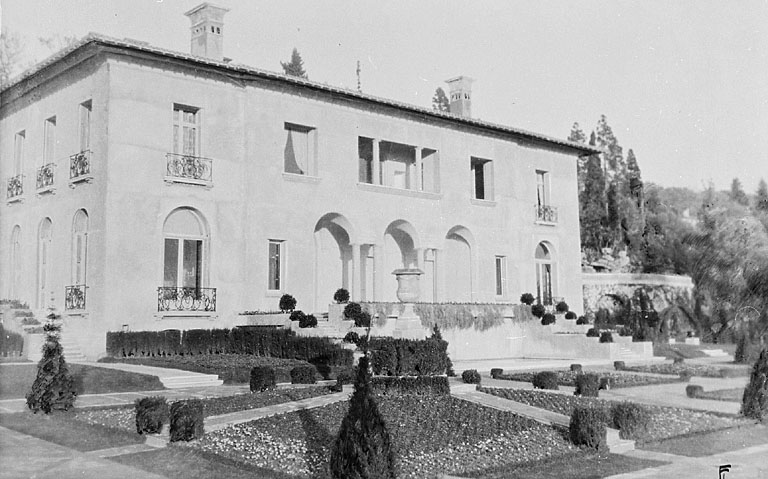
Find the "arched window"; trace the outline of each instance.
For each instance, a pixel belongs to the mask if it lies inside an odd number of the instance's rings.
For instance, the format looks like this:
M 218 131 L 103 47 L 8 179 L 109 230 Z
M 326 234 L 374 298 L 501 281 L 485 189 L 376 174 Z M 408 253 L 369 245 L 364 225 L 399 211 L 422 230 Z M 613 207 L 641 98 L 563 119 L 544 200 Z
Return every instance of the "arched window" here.
M 207 226 L 202 216 L 196 210 L 189 208 L 180 208 L 173 211 L 166 220 L 163 228 L 164 238 L 164 270 L 163 287 L 201 288 L 205 286 L 206 280 L 206 260 L 208 236 Z
M 15 225 L 11 233 L 9 272 L 10 273 L 9 282 L 9 299 L 19 299 L 18 294 L 20 290 L 21 270 L 21 242 L 20 238 L 21 230 L 19 225 Z
M 52 224 L 51 219 L 47 217 L 40 222 L 38 237 L 38 284 L 37 305 L 38 309 L 43 309 L 46 305 L 46 301 L 49 297 L 52 289 L 51 286 L 52 257 L 51 259 Z
M 76 212 L 73 220 L 72 243 L 72 280 L 74 285 L 86 285 L 87 247 L 87 239 L 89 222 L 89 218 L 87 212 L 81 209 Z
M 535 253 L 536 283 L 537 293 L 537 298 L 540 303 L 546 305 L 552 305 L 553 301 L 553 278 L 554 272 L 552 255 L 549 246 L 543 242 L 538 244 Z

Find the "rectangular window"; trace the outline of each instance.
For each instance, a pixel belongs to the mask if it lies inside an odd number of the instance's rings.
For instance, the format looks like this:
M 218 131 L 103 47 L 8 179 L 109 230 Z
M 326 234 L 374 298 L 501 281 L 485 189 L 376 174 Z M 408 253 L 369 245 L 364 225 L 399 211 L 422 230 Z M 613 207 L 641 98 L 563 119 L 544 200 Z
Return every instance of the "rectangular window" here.
M 495 259 L 496 290 L 496 296 L 505 296 L 506 272 L 506 257 L 502 256 L 496 256 Z
M 536 170 L 537 184 L 537 205 L 541 207 L 542 206 L 549 206 L 549 176 L 547 172 Z
M 416 189 L 415 172 L 415 151 L 413 146 L 391 142 L 381 141 L 379 146 L 380 152 L 382 184 L 386 186 L 403 189 Z
M 471 159 L 472 184 L 473 188 L 473 198 L 481 200 L 493 200 L 493 186 L 492 161 L 473 157 Z
M 21 131 L 16 134 L 14 140 L 14 175 L 18 175 L 22 174 L 24 158 L 24 153 L 25 131 Z
M 284 149 L 284 172 L 294 174 L 315 176 L 315 129 L 310 127 L 288 123 L 285 123 L 284 127 L 286 132 L 286 141 Z
M 164 280 L 163 287 L 177 287 L 178 264 L 179 244 L 177 239 L 165 239 L 164 262 Z
M 199 109 L 182 105 L 174 104 L 173 121 L 173 153 L 186 156 L 200 156 L 200 138 Z
M 92 102 L 90 101 L 85 102 L 80 105 L 79 132 L 79 140 L 80 152 L 82 152 L 90 149 L 90 130 L 91 122 Z
M 373 183 L 373 139 L 361 137 L 358 137 L 358 147 L 359 169 L 359 182 L 371 184 Z
M 195 239 L 185 239 L 165 238 L 164 265 L 164 287 L 176 287 L 193 288 L 198 289 L 202 287 L 203 259 L 203 241 Z
M 424 148 L 422 151 L 422 173 L 421 171 L 422 190 L 427 192 L 438 193 L 440 192 L 439 170 L 439 156 L 437 151 L 429 148 Z
M 269 243 L 268 286 L 268 290 L 277 291 L 281 290 L 282 284 L 282 263 L 283 247 L 282 249 L 283 242 L 281 241 L 270 240 Z
M 55 158 L 55 141 L 56 118 L 55 116 L 45 120 L 44 131 L 43 160 L 44 160 L 43 164 L 48 164 L 53 162 Z

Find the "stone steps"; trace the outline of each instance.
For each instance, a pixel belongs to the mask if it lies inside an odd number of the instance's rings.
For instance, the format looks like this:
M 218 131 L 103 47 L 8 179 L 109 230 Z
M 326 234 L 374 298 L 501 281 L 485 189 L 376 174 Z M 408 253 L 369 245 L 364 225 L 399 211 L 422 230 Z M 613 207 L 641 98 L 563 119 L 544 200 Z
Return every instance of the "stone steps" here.
M 192 375 L 166 376 L 159 376 L 160 380 L 165 387 L 169 389 L 176 389 L 192 387 L 198 387 L 219 386 L 223 384 L 223 380 L 219 379 L 218 375 L 214 374 L 198 374 Z
M 710 357 L 725 357 L 730 356 L 729 354 L 721 349 L 701 349 L 701 351 L 705 354 Z

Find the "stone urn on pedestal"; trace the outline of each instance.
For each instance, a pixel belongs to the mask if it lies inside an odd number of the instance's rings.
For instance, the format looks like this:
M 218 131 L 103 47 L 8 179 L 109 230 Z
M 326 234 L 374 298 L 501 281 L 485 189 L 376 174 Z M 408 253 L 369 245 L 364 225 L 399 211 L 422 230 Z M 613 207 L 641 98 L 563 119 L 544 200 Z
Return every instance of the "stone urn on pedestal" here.
M 419 284 L 420 276 L 425 273 L 417 268 L 403 268 L 394 270 L 392 273 L 396 277 L 398 284 L 397 297 L 403 304 L 403 310 L 396 320 L 393 337 L 397 338 L 418 339 L 424 339 L 426 336 L 425 330 L 418 315 L 414 311 L 414 303 L 418 301 L 420 295 Z

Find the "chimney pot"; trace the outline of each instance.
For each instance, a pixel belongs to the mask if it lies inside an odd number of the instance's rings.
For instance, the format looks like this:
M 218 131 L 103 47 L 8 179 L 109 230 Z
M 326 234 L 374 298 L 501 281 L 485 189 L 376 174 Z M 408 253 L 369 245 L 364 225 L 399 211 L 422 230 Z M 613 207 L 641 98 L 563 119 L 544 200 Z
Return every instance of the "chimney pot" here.
M 191 54 L 219 61 L 223 61 L 223 17 L 230 10 L 205 2 L 192 9 L 184 14 L 191 20 Z

